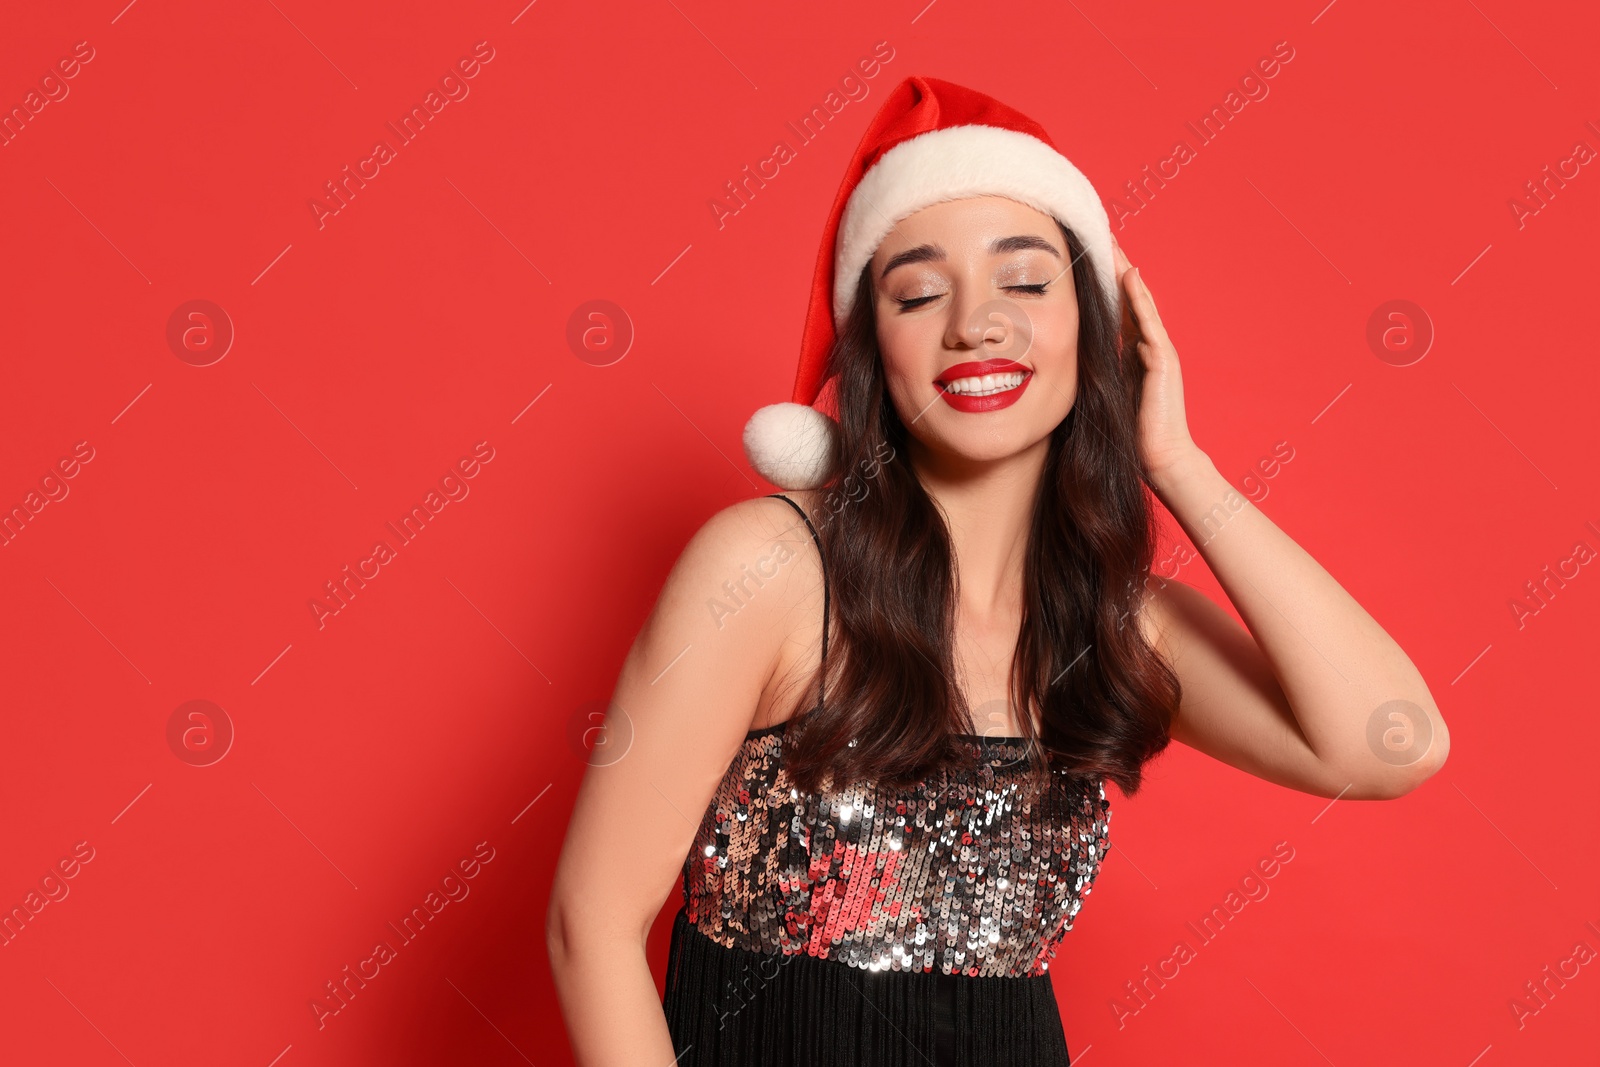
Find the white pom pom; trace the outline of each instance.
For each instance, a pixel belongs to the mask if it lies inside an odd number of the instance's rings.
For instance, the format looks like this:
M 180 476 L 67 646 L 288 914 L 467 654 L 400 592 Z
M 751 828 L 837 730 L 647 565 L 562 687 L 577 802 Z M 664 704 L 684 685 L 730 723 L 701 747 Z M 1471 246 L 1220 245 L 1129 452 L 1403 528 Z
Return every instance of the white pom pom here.
M 770 482 L 783 489 L 803 490 L 820 487 L 829 480 L 834 465 L 838 428 L 834 420 L 814 407 L 791 402 L 784 402 L 761 407 L 751 416 L 743 432 L 743 442 L 746 455 L 754 469 Z

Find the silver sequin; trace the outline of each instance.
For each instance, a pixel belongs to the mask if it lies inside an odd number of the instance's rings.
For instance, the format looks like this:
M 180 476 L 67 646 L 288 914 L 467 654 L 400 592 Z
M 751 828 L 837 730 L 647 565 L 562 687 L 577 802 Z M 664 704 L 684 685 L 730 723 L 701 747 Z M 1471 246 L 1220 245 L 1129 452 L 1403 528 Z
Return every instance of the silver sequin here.
M 1055 771 L 1043 792 L 1028 780 L 1024 744 L 1000 739 L 963 739 L 973 758 L 972 772 L 926 780 L 911 791 L 891 794 L 860 783 L 839 792 L 811 795 L 796 790 L 782 764 L 783 731 L 768 729 L 749 734 L 708 806 L 684 865 L 684 901 L 690 922 L 720 945 L 768 953 L 809 954 L 867 969 L 1018 977 L 1045 974 L 1099 872 L 1108 847 L 1110 809 L 1102 779 L 1084 779 Z

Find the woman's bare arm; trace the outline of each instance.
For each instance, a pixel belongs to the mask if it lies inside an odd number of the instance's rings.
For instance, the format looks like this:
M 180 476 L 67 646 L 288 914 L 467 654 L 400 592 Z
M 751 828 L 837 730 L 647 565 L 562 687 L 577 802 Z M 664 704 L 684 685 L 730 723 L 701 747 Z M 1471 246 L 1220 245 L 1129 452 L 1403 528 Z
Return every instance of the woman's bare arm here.
M 1202 453 L 1192 463 L 1157 481 L 1157 493 L 1193 540 L 1249 629 L 1244 628 L 1201 592 L 1180 582 L 1163 582 L 1151 598 L 1150 620 L 1184 688 L 1183 703 L 1171 729 L 1173 738 L 1268 781 L 1324 797 L 1390 800 L 1414 789 L 1444 765 L 1449 749 L 1449 730 L 1421 674 L 1397 643 L 1316 561 L 1229 484 Z
M 693 537 L 675 565 L 622 667 L 606 724 L 605 741 L 585 770 L 555 875 L 547 921 L 547 944 L 561 1008 L 577 1063 L 584 1067 L 670 1067 L 676 1058 L 645 952 L 646 939 L 683 863 L 700 819 L 750 725 L 787 633 L 809 601 L 808 586 L 817 583 L 820 619 L 820 571 L 803 555 L 810 538 L 798 515 L 784 501 L 762 497 L 734 504 L 713 516 Z M 722 583 L 738 583 L 759 566 L 769 575 L 735 614 L 713 611 L 712 602 L 730 603 Z
M 1242 627 L 1200 592 L 1178 582 L 1163 583 L 1149 598 L 1140 619 L 1171 663 L 1185 693 L 1171 733 L 1179 741 L 1269 781 L 1325 797 L 1384 799 L 1405 795 L 1443 766 L 1449 750 L 1449 730 L 1419 670 L 1396 642 L 1321 565 L 1230 485 L 1188 434 L 1178 356 L 1140 271 L 1116 248 L 1117 270 L 1145 373 L 1140 404 L 1139 449 L 1152 489 L 1188 534 L 1243 620 Z

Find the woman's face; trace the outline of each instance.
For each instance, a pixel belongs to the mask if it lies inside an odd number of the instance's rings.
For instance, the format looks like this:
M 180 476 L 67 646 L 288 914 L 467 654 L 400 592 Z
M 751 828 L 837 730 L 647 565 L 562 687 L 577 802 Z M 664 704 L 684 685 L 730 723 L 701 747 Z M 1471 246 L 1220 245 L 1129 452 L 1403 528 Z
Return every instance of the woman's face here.
M 1079 314 L 1067 249 L 1058 225 L 1050 216 L 1006 197 L 986 196 L 939 202 L 898 221 L 868 264 L 873 283 L 877 338 L 891 401 L 914 439 L 941 461 L 993 461 L 1017 455 L 1044 440 L 1070 411 L 1076 394 Z

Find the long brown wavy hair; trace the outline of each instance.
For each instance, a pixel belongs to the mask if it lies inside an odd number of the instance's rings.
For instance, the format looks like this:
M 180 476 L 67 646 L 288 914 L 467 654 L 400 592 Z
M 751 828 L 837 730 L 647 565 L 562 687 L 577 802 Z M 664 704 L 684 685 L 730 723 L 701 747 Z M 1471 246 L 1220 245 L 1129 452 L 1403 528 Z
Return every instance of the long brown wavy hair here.
M 1041 786 L 1051 772 L 1113 780 L 1127 796 L 1138 792 L 1144 763 L 1165 749 L 1181 692 L 1177 675 L 1143 635 L 1135 617 L 1155 550 L 1157 521 L 1135 442 L 1143 370 L 1130 320 L 1106 300 L 1074 231 L 1058 222 L 1068 249 L 1079 312 L 1077 396 L 1070 412 L 1053 430 L 1034 504 L 1024 566 L 1024 610 L 1007 693 L 1025 736 L 1029 778 Z M 818 498 L 837 502 L 815 519 L 833 611 L 820 683 L 824 697 L 817 707 L 789 722 L 784 762 L 795 785 L 811 793 L 864 780 L 900 788 L 972 761 L 959 736 L 976 726 L 955 679 L 953 644 L 956 592 L 952 546 L 946 522 L 909 465 L 907 429 L 892 404 L 878 350 L 870 265 L 862 272 L 852 313 L 831 350 L 827 375 L 836 375 L 840 432 L 833 479 Z

